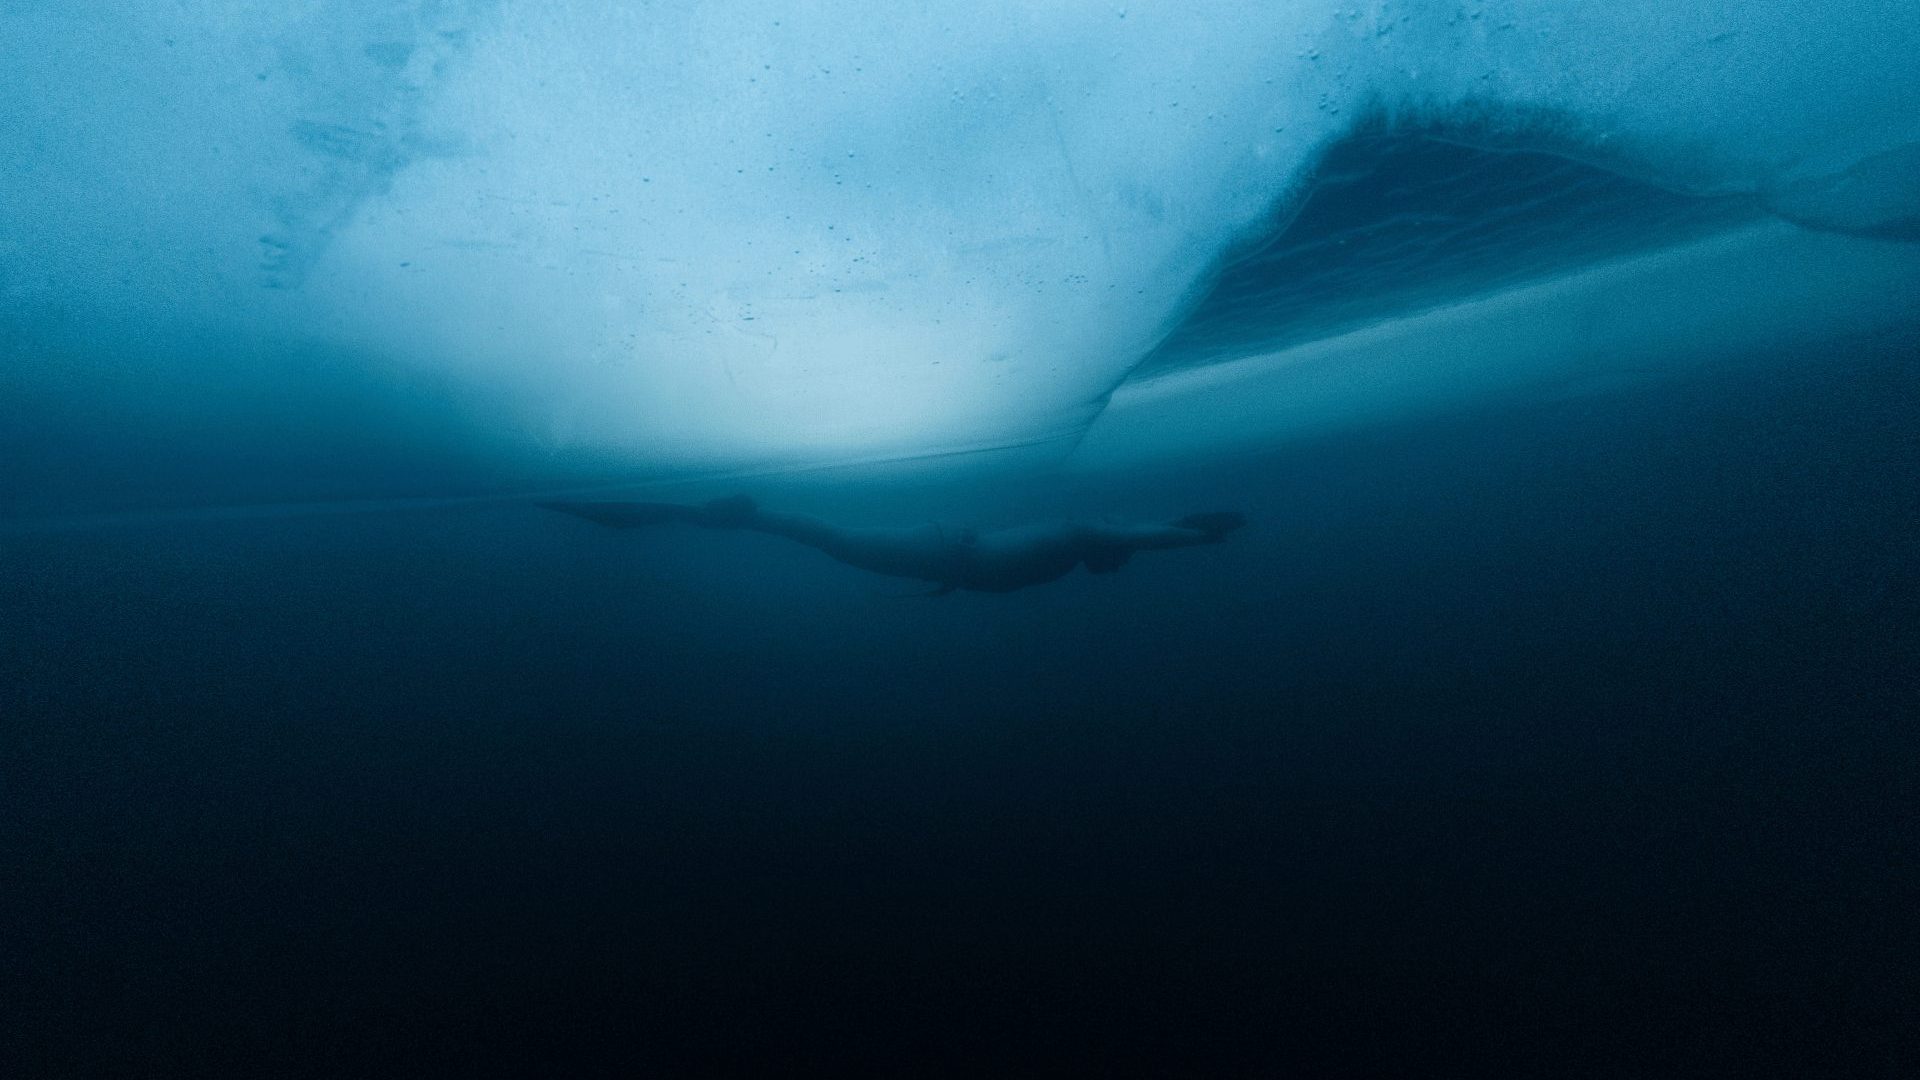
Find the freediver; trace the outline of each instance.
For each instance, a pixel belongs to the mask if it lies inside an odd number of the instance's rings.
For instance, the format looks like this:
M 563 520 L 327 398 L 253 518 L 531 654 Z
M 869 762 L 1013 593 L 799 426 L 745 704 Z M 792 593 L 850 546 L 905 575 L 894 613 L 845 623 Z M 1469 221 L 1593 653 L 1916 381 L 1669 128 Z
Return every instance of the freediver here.
M 710 528 L 744 529 L 772 534 L 818 549 L 837 560 L 874 573 L 937 583 L 936 596 L 957 590 L 1007 592 L 1056 580 L 1083 564 L 1094 574 L 1115 573 L 1137 552 L 1217 543 L 1246 523 L 1243 515 L 1230 511 L 1197 513 L 1167 523 L 1067 522 L 1028 525 L 985 531 L 969 529 L 947 530 L 934 524 L 905 527 L 842 527 L 811 516 L 762 510 L 747 496 L 735 495 L 700 504 L 643 502 L 547 501 L 538 505 L 612 527 L 634 527 L 679 522 Z

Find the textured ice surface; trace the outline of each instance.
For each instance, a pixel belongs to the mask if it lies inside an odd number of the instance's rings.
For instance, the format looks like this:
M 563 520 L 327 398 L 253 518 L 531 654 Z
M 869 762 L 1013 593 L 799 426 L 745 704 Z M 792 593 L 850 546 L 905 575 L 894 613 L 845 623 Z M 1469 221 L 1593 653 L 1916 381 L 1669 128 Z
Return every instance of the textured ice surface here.
M 29 1 L 0 10 L 0 329 L 9 344 L 4 388 L 22 412 L 82 401 L 104 431 L 221 421 L 238 452 L 306 431 L 322 442 L 430 399 L 436 425 L 468 424 L 528 446 L 683 468 L 916 453 L 1078 436 L 1126 377 L 1262 351 L 1772 211 L 1804 226 L 1874 237 L 1910 237 L 1919 218 L 1920 8 L 1904 0 L 1802 5 L 1725 0 L 1184 5 L 969 3 L 179 3 L 122 5 Z M 1286 228 L 1320 179 L 1350 197 L 1343 215 Z M 1502 152 L 1448 154 L 1415 134 Z

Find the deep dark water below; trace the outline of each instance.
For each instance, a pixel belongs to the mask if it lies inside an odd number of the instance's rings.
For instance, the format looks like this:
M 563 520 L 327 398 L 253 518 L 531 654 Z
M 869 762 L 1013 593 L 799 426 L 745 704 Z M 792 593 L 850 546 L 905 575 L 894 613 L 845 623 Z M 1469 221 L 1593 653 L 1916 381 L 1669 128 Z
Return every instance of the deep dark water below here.
M 1269 456 L 1073 482 L 1069 502 L 1135 513 L 1240 505 L 1257 523 L 1225 547 L 1140 558 L 1122 574 L 1020 594 L 913 600 L 814 554 L 747 535 L 607 533 L 514 505 L 125 526 L 2 537 L 0 898 L 11 934 L 0 970 L 0 1059 L 8 1076 L 779 1073 L 823 1063 L 849 1074 L 1029 1070 L 1220 1075 L 1899 1076 L 1920 1062 L 1920 870 L 1920 560 L 1912 512 L 1920 481 L 1920 368 L 1907 341 L 1864 344 L 1656 387 L 1330 438 Z M 1047 492 L 1008 495 L 1010 517 Z

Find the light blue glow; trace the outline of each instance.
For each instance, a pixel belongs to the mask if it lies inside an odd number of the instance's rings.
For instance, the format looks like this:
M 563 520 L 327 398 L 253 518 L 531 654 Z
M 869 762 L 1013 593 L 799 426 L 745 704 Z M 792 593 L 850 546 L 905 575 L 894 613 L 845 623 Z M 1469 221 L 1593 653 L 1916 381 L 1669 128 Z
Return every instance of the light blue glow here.
M 1809 6 L 1730 0 L 1288 4 L 932 3 L 73 3 L 48 0 L 0 10 L 0 329 L 16 346 L 6 384 L 20 393 L 122 396 L 150 412 L 221 413 L 227 371 L 300 383 L 317 349 L 401 386 L 427 378 L 493 428 L 546 448 L 682 469 L 852 458 L 1032 442 L 1069 447 L 1133 370 L 1201 299 L 1223 260 L 1286 220 L 1327 149 L 1361 122 L 1449 128 L 1509 145 L 1534 145 L 1689 194 L 1741 195 L 1806 226 L 1896 236 L 1920 218 L 1920 8 L 1904 0 Z M 116 382 L 100 373 L 161 365 L 178 374 L 205 362 L 209 378 Z

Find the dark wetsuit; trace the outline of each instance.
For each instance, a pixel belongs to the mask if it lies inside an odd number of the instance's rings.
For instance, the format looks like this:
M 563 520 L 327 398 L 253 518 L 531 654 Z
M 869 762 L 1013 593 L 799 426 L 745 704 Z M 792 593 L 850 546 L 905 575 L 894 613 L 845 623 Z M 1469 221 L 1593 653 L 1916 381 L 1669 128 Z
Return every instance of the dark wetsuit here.
M 1216 543 L 1245 522 L 1240 515 L 1228 512 L 1192 515 L 1171 523 L 1056 523 L 1027 525 L 995 530 L 948 529 L 932 524 L 908 527 L 841 527 L 807 515 L 762 511 L 748 499 L 738 496 L 697 506 L 665 503 L 549 502 L 541 505 L 608 525 L 630 526 L 679 521 L 716 528 L 745 529 L 773 534 L 811 546 L 840 561 L 876 573 L 937 583 L 943 591 L 1005 592 L 1056 580 L 1084 563 L 1095 574 L 1118 570 L 1136 551 Z

